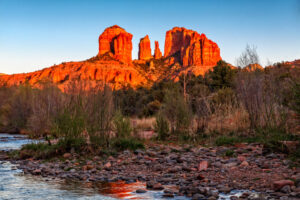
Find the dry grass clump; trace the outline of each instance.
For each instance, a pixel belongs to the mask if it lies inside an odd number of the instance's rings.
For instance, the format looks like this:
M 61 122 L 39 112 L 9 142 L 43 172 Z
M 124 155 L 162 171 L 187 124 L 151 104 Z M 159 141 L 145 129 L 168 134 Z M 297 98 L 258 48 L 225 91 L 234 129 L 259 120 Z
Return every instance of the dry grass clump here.
M 132 118 L 130 119 L 131 125 L 132 126 L 134 135 L 139 138 L 144 139 L 149 139 L 155 136 L 156 135 L 154 132 L 155 117 L 149 117 L 147 118 Z
M 234 132 L 243 132 L 249 130 L 250 124 L 248 117 L 248 113 L 242 108 L 238 108 L 240 109 L 235 109 L 225 115 L 213 114 L 209 119 L 207 123 L 207 126 L 205 130 L 205 133 L 215 132 L 219 133 L 226 134 Z
M 131 124 L 134 129 L 139 130 L 152 130 L 154 129 L 155 117 L 151 117 L 147 118 L 131 118 Z

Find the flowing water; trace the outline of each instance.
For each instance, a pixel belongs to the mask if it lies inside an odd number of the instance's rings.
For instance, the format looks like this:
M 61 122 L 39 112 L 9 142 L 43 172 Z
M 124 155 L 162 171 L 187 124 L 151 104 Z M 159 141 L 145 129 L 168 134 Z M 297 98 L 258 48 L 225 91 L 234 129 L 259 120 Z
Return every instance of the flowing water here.
M 0 200 L 41 200 L 39 199 L 48 200 L 60 200 L 58 199 L 68 200 L 75 199 L 80 200 L 91 199 L 99 200 L 122 199 L 164 199 L 161 192 L 148 191 L 147 193 L 141 194 L 137 194 L 134 192 L 138 189 L 145 189 L 145 183 L 138 182 L 129 184 L 123 182 L 107 183 L 74 182 L 52 178 L 28 175 L 24 175 L 22 171 L 18 169 L 15 165 L 7 161 L 0 161 Z M 23 145 L 28 143 L 39 142 L 29 139 L 23 135 L 0 134 L 0 151 L 6 151 L 18 149 Z M 221 194 L 219 199 L 230 199 L 230 195 L 225 195 Z M 174 200 L 183 200 L 188 199 L 185 197 L 175 197 Z M 232 194 L 241 194 L 241 191 L 232 192 Z
M 98 200 L 121 199 L 162 199 L 162 192 L 157 192 L 149 191 L 143 194 L 135 194 L 136 189 L 145 189 L 145 184 L 139 182 L 130 184 L 126 184 L 121 182 L 113 183 L 101 183 L 97 184 L 73 182 L 62 180 L 28 175 L 24 175 L 22 171 L 16 168 L 16 166 L 9 162 L 0 160 L 0 200 L 28 200 L 26 199 L 38 200 L 42 199 L 47 200 L 62 199 L 66 200 L 70 199 L 94 199 Z M 5 151 L 19 149 L 22 145 L 33 142 L 38 142 L 30 139 L 22 135 L 0 134 L 0 151 Z M 183 197 L 178 197 L 174 199 L 187 199 Z

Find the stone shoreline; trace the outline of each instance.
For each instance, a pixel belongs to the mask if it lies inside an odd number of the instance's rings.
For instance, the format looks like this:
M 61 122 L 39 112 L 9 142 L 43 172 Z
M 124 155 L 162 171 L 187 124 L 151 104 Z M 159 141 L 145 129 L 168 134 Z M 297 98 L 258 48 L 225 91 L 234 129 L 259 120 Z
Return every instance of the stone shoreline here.
M 114 157 L 110 156 L 105 160 L 98 156 L 91 157 L 90 159 L 84 158 L 75 153 L 67 153 L 61 158 L 49 161 L 43 160 L 11 160 L 12 163 L 18 164 L 18 168 L 23 170 L 25 174 L 39 175 L 45 177 L 53 177 L 78 181 L 97 182 L 115 182 L 120 180 L 130 183 L 138 181 L 146 182 L 147 188 L 144 190 L 136 190 L 137 193 L 147 192 L 147 190 L 164 190 L 164 197 L 185 196 L 195 199 L 207 199 L 211 200 L 218 199 L 220 193 L 228 193 L 233 190 L 239 190 L 256 191 L 258 195 L 255 197 L 249 192 L 245 192 L 239 197 L 231 197 L 231 199 L 300 199 L 300 168 L 290 168 L 290 162 L 283 154 L 271 153 L 264 155 L 262 147 L 258 144 L 243 144 L 233 147 L 195 147 L 191 148 L 185 147 L 169 147 L 157 144 L 149 146 L 146 150 L 124 151 Z M 174 189 L 164 189 L 170 185 L 175 185 Z M 0 158 L 5 159 L 2 152 Z

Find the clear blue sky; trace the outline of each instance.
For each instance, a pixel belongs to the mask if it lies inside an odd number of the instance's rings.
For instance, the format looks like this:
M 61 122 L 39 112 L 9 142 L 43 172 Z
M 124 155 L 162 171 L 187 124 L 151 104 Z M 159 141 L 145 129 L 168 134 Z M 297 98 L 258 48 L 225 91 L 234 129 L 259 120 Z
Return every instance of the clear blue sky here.
M 247 43 L 256 46 L 261 59 L 262 64 L 266 64 L 268 60 L 272 62 L 300 59 L 300 0 L 212 0 L 208 1 L 194 0 L 160 0 L 156 1 L 128 0 L 111 1 L 105 0 L 21 0 L 0 0 L 0 72 L 7 73 L 17 73 L 33 71 L 66 61 L 77 61 L 86 59 L 97 54 L 98 48 L 98 37 L 106 27 L 116 24 L 124 28 L 133 35 L 133 58 L 137 58 L 138 44 L 140 38 L 148 34 L 151 40 L 152 52 L 154 48 L 154 40 L 158 40 L 162 51 L 164 46 L 165 32 L 175 26 L 182 26 L 205 34 L 219 45 L 223 59 L 233 64 L 244 49 Z

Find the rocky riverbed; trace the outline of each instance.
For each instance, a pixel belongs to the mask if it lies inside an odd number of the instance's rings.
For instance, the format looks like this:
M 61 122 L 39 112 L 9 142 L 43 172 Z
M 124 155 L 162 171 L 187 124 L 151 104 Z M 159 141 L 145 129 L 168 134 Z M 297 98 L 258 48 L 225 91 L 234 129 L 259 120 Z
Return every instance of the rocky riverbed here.
M 89 158 L 80 156 L 75 153 L 66 153 L 60 158 L 53 159 L 49 161 L 43 160 L 34 160 L 30 159 L 13 161 L 10 161 L 18 165 L 18 168 L 23 170 L 25 174 L 30 174 L 45 177 L 53 177 L 70 180 L 87 182 L 92 185 L 105 182 L 112 183 L 121 181 L 124 183 L 145 183 L 145 188 L 137 189 L 135 193 L 144 193 L 155 190 L 163 192 L 163 196 L 167 198 L 184 196 L 194 199 L 221 199 L 231 193 L 236 195 L 231 196 L 230 199 L 300 199 L 300 169 L 296 167 L 291 167 L 291 162 L 283 154 L 271 153 L 264 155 L 262 147 L 258 144 L 243 144 L 233 147 L 196 147 L 190 148 L 189 146 L 181 147 L 176 146 L 168 147 L 163 145 L 151 144 L 146 150 L 124 151 L 115 156 L 110 156 L 105 159 L 99 156 L 94 156 Z

